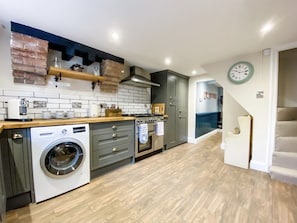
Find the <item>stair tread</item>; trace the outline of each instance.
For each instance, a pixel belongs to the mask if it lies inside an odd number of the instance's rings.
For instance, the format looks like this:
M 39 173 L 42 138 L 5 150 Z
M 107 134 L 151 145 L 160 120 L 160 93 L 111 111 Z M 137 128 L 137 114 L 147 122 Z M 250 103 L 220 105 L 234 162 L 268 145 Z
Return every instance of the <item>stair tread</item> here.
M 281 121 L 284 120 L 282 121 L 289 120 L 296 120 L 297 118 L 297 107 L 278 107 L 277 110 L 277 120 Z
M 292 120 L 278 120 L 277 123 L 287 123 L 285 122 L 290 123 L 296 123 L 297 121 L 296 119 Z
M 297 137 L 291 136 L 276 136 L 275 141 L 275 152 L 296 152 L 297 154 Z
M 280 139 L 283 140 L 281 139 L 286 140 L 286 139 L 289 140 L 297 140 L 297 136 L 277 136 L 276 139 Z
M 278 111 L 280 109 L 295 109 L 293 108 L 297 109 L 297 107 L 291 107 L 283 106 L 279 106 L 277 107 Z
M 277 121 L 276 125 L 275 134 L 276 137 L 288 136 L 289 137 L 297 137 L 297 120 L 293 120 L 295 121 Z
M 297 170 L 293 169 L 287 168 L 276 166 L 271 166 L 270 168 L 270 172 L 274 172 L 279 174 L 288 175 L 286 176 L 296 177 L 297 179 Z
M 297 152 L 288 152 L 276 151 L 272 153 L 279 156 L 284 156 L 297 157 Z

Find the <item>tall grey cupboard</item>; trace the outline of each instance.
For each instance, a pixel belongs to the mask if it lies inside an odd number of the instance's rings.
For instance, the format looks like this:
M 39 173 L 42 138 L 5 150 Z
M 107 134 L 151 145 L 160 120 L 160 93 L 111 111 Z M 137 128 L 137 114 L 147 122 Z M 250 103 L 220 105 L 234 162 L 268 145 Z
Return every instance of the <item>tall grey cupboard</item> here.
M 187 126 L 188 118 L 187 114 L 188 110 L 188 81 L 189 77 L 175 72 L 170 70 L 158 71 L 160 72 L 151 73 L 151 80 L 162 85 L 159 87 L 152 87 L 151 92 L 151 99 L 152 103 L 165 103 L 165 112 L 168 116 L 165 122 L 165 139 L 164 137 L 165 148 L 168 149 L 183 143 L 187 142 Z

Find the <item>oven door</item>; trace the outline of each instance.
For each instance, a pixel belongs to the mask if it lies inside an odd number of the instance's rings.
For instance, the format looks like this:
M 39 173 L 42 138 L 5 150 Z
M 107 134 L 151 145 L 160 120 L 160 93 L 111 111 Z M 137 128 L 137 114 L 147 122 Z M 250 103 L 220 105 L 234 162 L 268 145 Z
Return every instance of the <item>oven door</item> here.
M 137 141 L 135 157 L 139 157 L 143 155 L 145 155 L 152 152 L 153 150 L 153 139 L 154 131 L 149 131 L 148 134 L 148 139 L 146 143 L 140 143 L 138 136 L 138 133 L 137 136 Z

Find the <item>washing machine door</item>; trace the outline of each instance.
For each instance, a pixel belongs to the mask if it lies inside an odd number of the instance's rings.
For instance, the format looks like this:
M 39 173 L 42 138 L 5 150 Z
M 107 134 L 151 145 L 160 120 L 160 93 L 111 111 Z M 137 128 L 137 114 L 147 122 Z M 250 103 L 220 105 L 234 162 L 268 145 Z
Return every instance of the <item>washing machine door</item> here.
M 48 146 L 42 154 L 40 161 L 41 167 L 45 173 L 49 176 L 54 177 L 62 177 L 70 174 L 80 167 L 84 160 L 85 150 L 80 142 L 74 139 L 70 139 L 64 138 L 64 139 L 56 141 Z

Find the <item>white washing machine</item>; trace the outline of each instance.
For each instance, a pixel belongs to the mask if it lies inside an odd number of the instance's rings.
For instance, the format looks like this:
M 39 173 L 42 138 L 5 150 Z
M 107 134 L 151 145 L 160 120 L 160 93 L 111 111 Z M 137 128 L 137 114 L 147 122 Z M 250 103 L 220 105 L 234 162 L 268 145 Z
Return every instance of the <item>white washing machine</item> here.
M 69 125 L 31 128 L 32 167 L 33 171 L 34 190 L 36 203 L 40 202 L 64 193 L 86 184 L 90 182 L 90 152 L 89 129 L 89 124 L 77 124 L 75 125 Z

